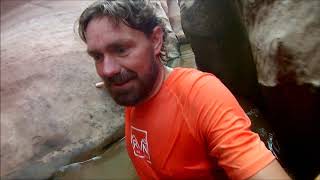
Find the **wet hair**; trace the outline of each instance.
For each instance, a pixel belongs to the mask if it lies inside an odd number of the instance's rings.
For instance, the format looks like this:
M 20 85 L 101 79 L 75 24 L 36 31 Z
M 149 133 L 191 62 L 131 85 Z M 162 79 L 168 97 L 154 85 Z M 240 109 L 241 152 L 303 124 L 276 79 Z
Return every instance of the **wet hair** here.
M 163 40 L 165 40 L 166 33 L 162 22 L 160 18 L 156 16 L 153 6 L 146 0 L 98 0 L 85 9 L 82 13 L 79 19 L 78 26 L 78 32 L 81 39 L 86 42 L 85 32 L 88 25 L 90 21 L 96 18 L 109 17 L 115 24 L 119 24 L 121 22 L 130 27 L 140 31 L 144 33 L 148 38 L 152 34 L 153 30 L 156 26 L 160 26 L 163 30 L 164 34 Z M 162 46 L 162 51 L 161 55 L 163 56 L 164 52 L 164 42 Z

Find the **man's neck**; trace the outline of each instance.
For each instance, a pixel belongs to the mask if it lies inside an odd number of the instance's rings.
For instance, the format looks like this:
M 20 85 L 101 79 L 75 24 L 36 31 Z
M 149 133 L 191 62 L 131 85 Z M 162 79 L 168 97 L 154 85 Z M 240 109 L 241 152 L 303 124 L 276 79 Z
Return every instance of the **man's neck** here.
M 158 75 L 156 80 L 155 85 L 152 90 L 150 95 L 144 100 L 140 103 L 138 104 L 144 104 L 142 103 L 146 102 L 156 95 L 160 90 L 164 82 L 169 76 L 170 74 L 173 70 L 173 69 L 164 65 L 159 61 L 158 64 L 159 62 L 158 66 L 159 64 L 159 70 Z

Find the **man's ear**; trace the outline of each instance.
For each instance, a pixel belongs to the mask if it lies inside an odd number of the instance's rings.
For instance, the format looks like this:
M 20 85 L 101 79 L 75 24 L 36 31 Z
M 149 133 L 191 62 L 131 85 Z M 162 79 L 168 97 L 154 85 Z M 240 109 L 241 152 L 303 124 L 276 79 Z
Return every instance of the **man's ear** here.
M 163 31 L 161 27 L 160 26 L 156 26 L 153 30 L 151 37 L 151 39 L 152 41 L 155 54 L 155 55 L 159 55 L 160 54 L 163 42 Z

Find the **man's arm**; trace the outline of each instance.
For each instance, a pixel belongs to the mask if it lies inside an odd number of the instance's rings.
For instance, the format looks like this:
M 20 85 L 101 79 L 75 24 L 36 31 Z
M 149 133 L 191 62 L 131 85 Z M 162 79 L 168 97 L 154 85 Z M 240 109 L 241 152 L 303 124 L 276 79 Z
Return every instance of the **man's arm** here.
M 259 171 L 258 173 L 253 176 L 248 179 L 250 180 L 264 180 L 268 179 L 283 180 L 289 180 L 291 179 L 281 166 L 277 160 L 274 160 L 264 168 Z
M 250 120 L 241 107 L 234 96 L 231 93 L 218 79 L 213 76 L 207 75 L 198 80 L 193 89 L 199 87 L 200 88 L 189 93 L 190 103 L 185 107 L 199 107 L 189 111 L 194 113 L 188 116 L 196 118 L 200 137 L 204 138 L 207 143 L 207 147 L 209 151 L 209 156 L 213 157 L 218 160 L 218 165 L 223 168 L 230 179 L 254 179 L 258 180 L 263 179 L 281 180 L 290 179 L 270 151 L 269 151 L 256 133 L 252 132 L 250 128 L 251 124 Z

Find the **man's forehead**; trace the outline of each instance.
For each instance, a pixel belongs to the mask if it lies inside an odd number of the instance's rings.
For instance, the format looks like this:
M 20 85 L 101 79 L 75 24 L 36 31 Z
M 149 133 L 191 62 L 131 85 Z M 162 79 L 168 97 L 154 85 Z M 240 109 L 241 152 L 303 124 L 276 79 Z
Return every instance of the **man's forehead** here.
M 104 32 L 112 31 L 116 32 L 120 32 L 123 27 L 123 23 L 121 22 L 119 22 L 109 17 L 105 17 L 105 16 L 103 17 L 97 17 L 91 20 L 88 24 L 85 31 L 85 35 L 88 36 L 89 36 L 94 33 L 98 33 L 103 31 Z
M 91 51 L 91 49 L 96 49 L 95 45 L 96 46 L 99 46 L 103 44 L 105 46 L 109 44 L 113 44 L 116 42 L 122 42 L 127 41 L 131 37 L 127 34 L 130 32 L 130 29 L 123 26 L 126 26 L 120 23 L 122 22 L 117 23 L 113 20 L 107 17 L 102 17 L 104 18 L 96 18 L 90 21 L 87 27 L 85 34 L 89 51 Z
M 135 29 L 128 26 L 122 22 L 116 22 L 110 18 L 106 17 L 102 17 L 100 18 L 94 19 L 90 21 L 86 30 L 87 50 L 89 52 L 93 52 L 105 49 L 109 47 L 113 47 L 118 46 L 122 44 L 129 43 L 133 44 L 133 43 L 138 41 L 139 42 L 145 38 L 146 38 L 145 34 L 141 31 Z

